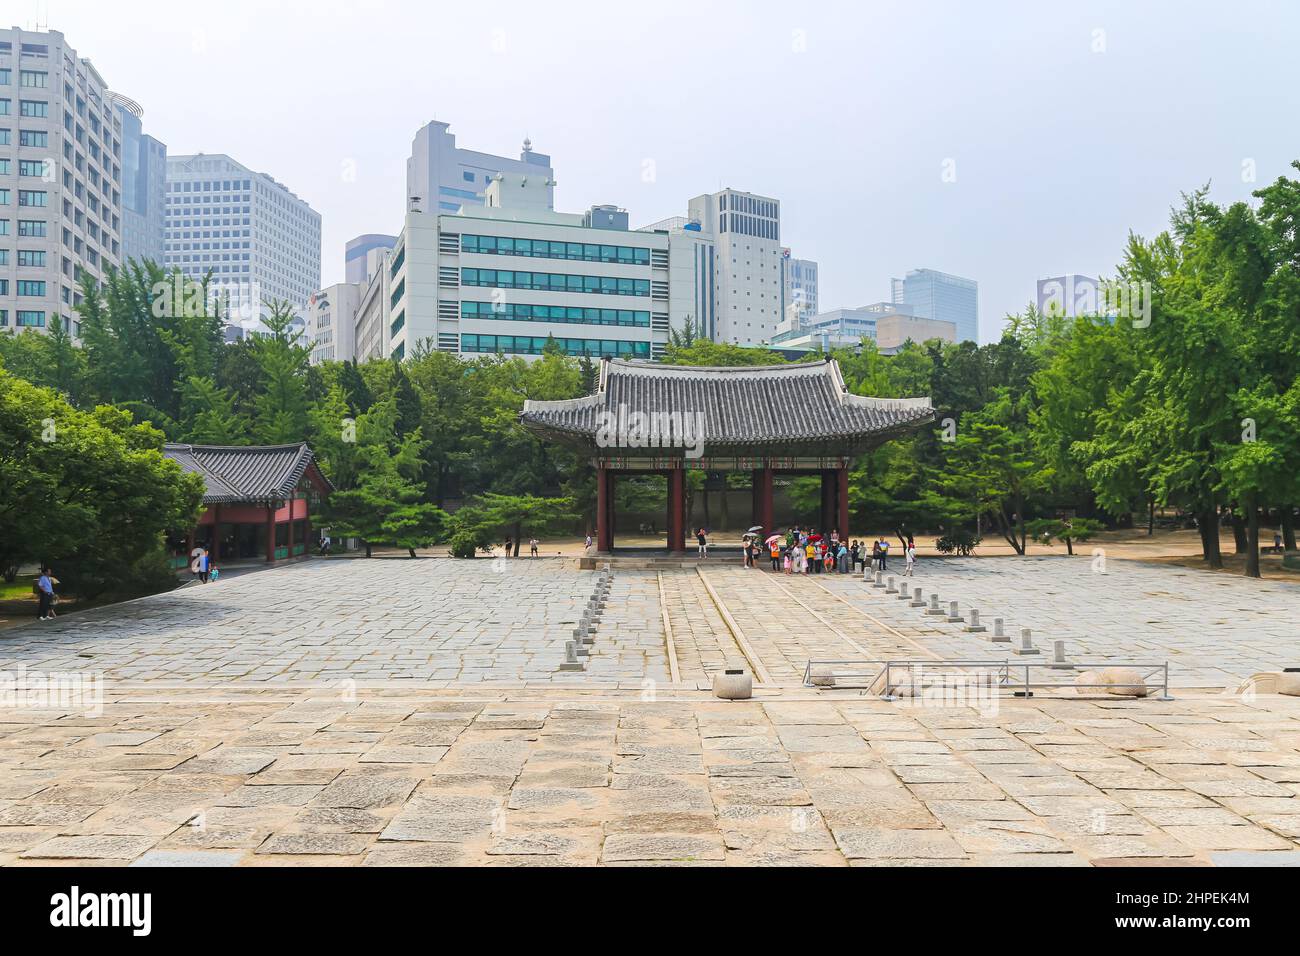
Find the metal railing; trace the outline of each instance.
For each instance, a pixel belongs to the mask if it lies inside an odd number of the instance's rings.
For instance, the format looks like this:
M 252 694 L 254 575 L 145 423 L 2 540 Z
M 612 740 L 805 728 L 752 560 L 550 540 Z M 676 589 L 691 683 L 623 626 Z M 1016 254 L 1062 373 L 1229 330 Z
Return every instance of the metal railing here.
M 1111 668 L 1125 668 L 1137 671 L 1140 683 L 1111 683 L 1081 687 L 1103 695 L 1110 688 L 1151 691 L 1158 687 L 1162 693 L 1155 699 L 1163 701 L 1174 700 L 1169 693 L 1169 664 L 1112 660 L 1101 662 L 1070 661 L 1066 664 L 1050 661 L 1028 662 L 1005 659 L 994 660 L 808 660 L 804 674 L 804 686 L 843 689 L 861 689 L 868 693 L 878 693 L 886 700 L 898 700 L 897 690 L 907 687 L 911 697 L 917 696 L 918 682 L 922 691 L 928 686 L 951 686 L 942 684 L 925 684 L 926 672 L 937 672 L 941 679 L 959 678 L 965 681 L 977 680 L 990 686 L 1028 697 L 1036 690 L 1080 688 L 1074 679 L 1051 679 L 1051 674 L 1036 676 L 1035 671 L 1061 672 L 1066 671 L 1078 672 Z M 830 669 L 829 673 L 814 674 L 814 669 Z

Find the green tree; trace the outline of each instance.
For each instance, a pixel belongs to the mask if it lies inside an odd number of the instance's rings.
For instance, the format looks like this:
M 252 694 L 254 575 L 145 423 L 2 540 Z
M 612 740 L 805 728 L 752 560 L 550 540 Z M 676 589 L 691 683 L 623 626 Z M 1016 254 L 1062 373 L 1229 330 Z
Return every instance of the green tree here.
M 423 488 L 420 482 L 422 440 L 418 429 L 402 438 L 397 435 L 396 398 L 388 398 L 376 403 L 356 420 L 356 453 L 358 473 L 352 487 L 336 490 L 327 500 L 325 516 L 337 535 L 358 537 L 365 543 L 367 557 L 372 556 L 374 546 L 388 545 L 406 549 L 412 558 L 417 548 L 430 546 L 441 534 L 446 516 L 438 507 L 423 501 Z
M 192 444 L 237 445 L 247 442 L 250 428 L 247 418 L 236 410 L 234 398 L 228 390 L 220 388 L 210 377 L 191 376 L 187 379 L 182 396 L 182 415 L 181 438 L 184 442 Z
M 0 567 L 35 561 L 51 564 L 67 589 L 87 599 L 106 593 L 128 594 L 164 583 L 156 577 L 141 577 L 157 569 L 166 530 L 192 527 L 202 509 L 203 480 L 187 473 L 160 453 L 164 435 L 146 424 L 133 424 L 128 412 L 103 405 L 91 412 L 78 411 L 52 390 L 39 388 L 0 370 L 0 488 Z
M 255 397 L 254 436 L 258 442 L 265 444 L 282 444 L 304 441 L 308 423 L 305 375 L 309 352 L 300 342 L 301 333 L 290 327 L 295 317 L 291 304 L 281 301 L 267 302 L 269 314 L 262 319 L 269 332 L 255 337 L 252 348 L 253 356 L 261 372 L 261 390 Z
M 471 557 L 508 533 L 513 541 L 513 556 L 518 557 L 524 535 L 543 535 L 559 530 L 576 519 L 572 498 L 545 498 L 529 495 L 511 495 L 485 494 L 473 504 L 460 509 L 450 517 L 452 553 L 458 557 Z

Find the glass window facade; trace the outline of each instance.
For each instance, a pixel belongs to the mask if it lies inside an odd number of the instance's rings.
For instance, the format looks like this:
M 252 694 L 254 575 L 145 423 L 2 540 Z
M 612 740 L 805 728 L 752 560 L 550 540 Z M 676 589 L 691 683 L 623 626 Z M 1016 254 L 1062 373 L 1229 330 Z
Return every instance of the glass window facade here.
M 463 268 L 461 272 L 461 282 L 463 286 L 559 292 L 650 297 L 650 281 L 646 279 L 621 278 Z
M 461 351 L 465 353 L 496 353 L 530 355 L 543 354 L 549 337 L 541 336 L 515 336 L 472 334 L 461 334 Z M 566 354 L 573 355 L 650 358 L 650 343 L 637 341 L 564 338 L 556 337 L 555 341 Z
M 636 265 L 650 265 L 650 248 L 598 244 L 562 242 L 473 235 L 461 235 L 461 252 L 468 253 L 521 256 L 526 257 Z
M 461 316 L 467 318 L 599 325 L 648 328 L 650 324 L 650 313 L 646 311 L 539 305 L 516 303 L 498 303 L 463 301 L 461 305 Z

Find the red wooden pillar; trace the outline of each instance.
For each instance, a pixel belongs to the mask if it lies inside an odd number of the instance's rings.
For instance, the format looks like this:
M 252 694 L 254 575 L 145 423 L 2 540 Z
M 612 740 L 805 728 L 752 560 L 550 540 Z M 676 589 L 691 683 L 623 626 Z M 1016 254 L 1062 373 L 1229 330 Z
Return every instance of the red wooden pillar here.
M 821 508 L 819 526 L 818 531 L 828 538 L 835 520 L 834 486 L 833 481 L 835 472 L 824 469 L 821 472 Z
M 612 551 L 613 541 L 612 512 L 612 486 L 611 473 L 602 465 L 597 465 L 597 551 L 607 553 Z
M 266 557 L 266 561 L 272 564 L 275 560 L 276 536 L 275 513 L 275 506 L 273 502 L 267 506 L 266 536 L 267 538 Z
M 836 525 L 839 531 L 841 541 L 847 541 L 849 534 L 849 513 L 848 472 L 847 465 L 842 465 L 837 471 L 837 480 L 836 497 L 837 501 L 836 514 Z
M 296 506 L 296 501 L 292 498 L 288 501 L 289 511 L 289 520 L 287 532 L 287 542 L 288 550 L 287 555 L 290 560 L 294 555 L 294 510 Z
M 213 520 L 211 536 L 210 562 L 215 562 L 221 559 L 220 513 L 220 505 L 213 505 Z
M 762 526 L 767 535 L 774 533 L 774 490 L 773 473 L 771 469 L 767 467 L 753 471 L 753 496 L 754 500 L 753 523 Z
M 303 541 L 305 546 L 304 551 L 304 556 L 310 556 L 312 552 L 312 531 L 310 517 L 310 492 L 303 497 L 304 505 L 304 519 L 303 517 L 304 530 Z
M 668 472 L 668 550 L 673 553 L 684 553 L 686 548 L 685 519 L 685 471 L 681 468 L 674 468 Z

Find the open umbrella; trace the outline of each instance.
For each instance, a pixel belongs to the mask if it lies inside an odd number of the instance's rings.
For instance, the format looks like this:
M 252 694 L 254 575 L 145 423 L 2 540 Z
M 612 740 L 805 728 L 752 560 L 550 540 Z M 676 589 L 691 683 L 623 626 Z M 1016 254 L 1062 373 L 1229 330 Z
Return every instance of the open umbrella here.
M 747 534 L 755 534 L 764 530 L 764 527 L 760 525 L 761 526 L 753 526 L 748 530 Z
M 767 539 L 765 543 L 770 547 L 775 543 L 784 540 L 783 536 L 777 534 L 773 534 Z
M 823 540 L 823 536 L 819 534 L 813 534 L 809 536 L 809 541 L 819 541 Z

